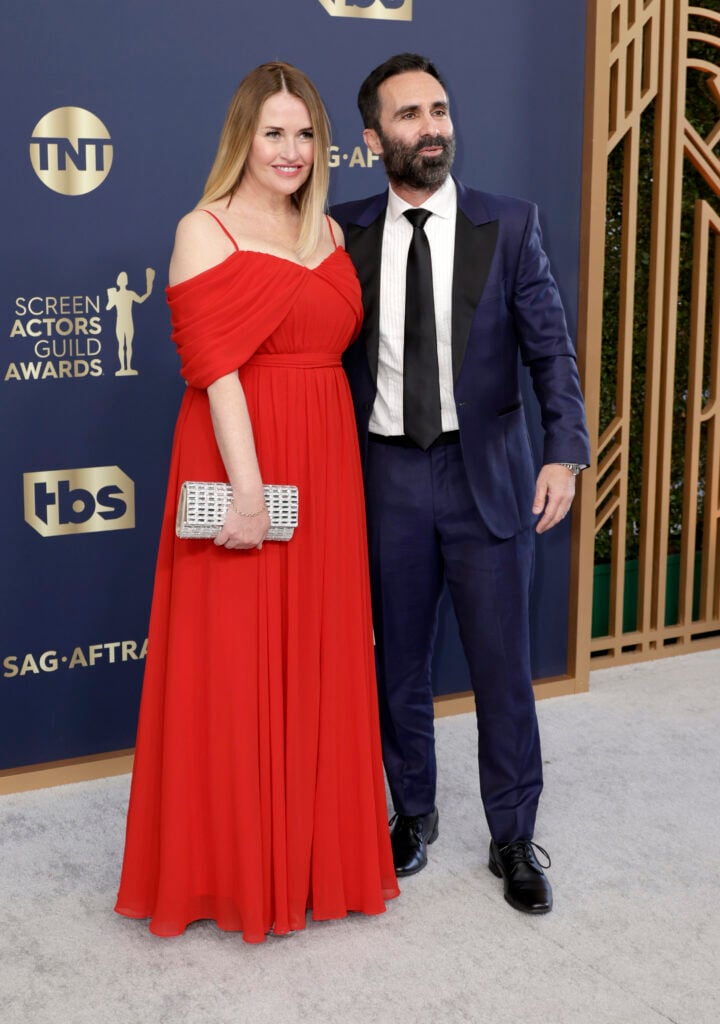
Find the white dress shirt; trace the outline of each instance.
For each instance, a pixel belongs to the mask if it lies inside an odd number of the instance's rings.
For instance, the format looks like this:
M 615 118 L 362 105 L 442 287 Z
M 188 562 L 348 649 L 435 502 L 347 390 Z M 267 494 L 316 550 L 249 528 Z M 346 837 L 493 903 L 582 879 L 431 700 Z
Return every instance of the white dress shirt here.
M 403 370 L 406 276 L 408 252 L 413 233 L 412 225 L 403 214 L 405 210 L 414 208 L 390 188 L 382 242 L 381 267 L 377 393 L 369 424 L 370 431 L 382 435 L 403 435 Z M 454 400 L 451 337 L 453 268 L 457 206 L 456 185 L 449 176 L 445 183 L 421 207 L 434 214 L 426 221 L 425 228 L 431 251 L 442 422 L 443 432 L 459 429 Z

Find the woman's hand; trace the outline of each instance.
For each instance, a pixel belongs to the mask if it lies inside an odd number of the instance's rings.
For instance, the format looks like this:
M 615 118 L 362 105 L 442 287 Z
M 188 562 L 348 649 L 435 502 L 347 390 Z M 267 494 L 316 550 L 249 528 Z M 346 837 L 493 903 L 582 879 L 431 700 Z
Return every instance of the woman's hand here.
M 253 501 L 238 499 L 234 501 L 228 510 L 222 530 L 214 540 L 214 544 L 232 550 L 261 549 L 270 527 L 270 517 L 260 498 Z

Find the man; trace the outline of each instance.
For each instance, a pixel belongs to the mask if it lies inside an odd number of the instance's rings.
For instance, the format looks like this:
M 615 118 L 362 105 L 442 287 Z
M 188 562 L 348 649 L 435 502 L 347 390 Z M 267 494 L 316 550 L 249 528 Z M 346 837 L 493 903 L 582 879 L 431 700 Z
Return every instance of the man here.
M 531 844 L 542 781 L 541 754 L 530 672 L 528 603 L 534 552 L 533 527 L 539 534 L 559 524 L 572 504 L 576 474 L 589 462 L 589 445 L 576 363 L 559 295 L 542 248 L 536 207 L 528 202 L 471 190 L 450 176 L 455 144 L 446 91 L 435 65 L 416 54 L 400 54 L 374 70 L 361 87 L 358 99 L 367 147 L 383 158 L 390 185 L 389 192 L 334 208 L 363 287 L 366 320 L 359 340 L 346 352 L 346 368 L 355 402 L 365 479 L 384 762 L 395 810 L 391 833 L 396 871 L 401 877 L 419 872 L 427 863 L 427 848 L 438 836 L 431 667 L 437 608 L 444 581 L 449 587 L 474 688 L 479 736 L 480 789 L 491 836 L 489 868 L 504 881 L 505 899 L 519 911 L 542 914 L 552 909 L 552 890 Z M 529 367 L 545 430 L 543 465 L 536 480 L 518 379 L 518 356 Z

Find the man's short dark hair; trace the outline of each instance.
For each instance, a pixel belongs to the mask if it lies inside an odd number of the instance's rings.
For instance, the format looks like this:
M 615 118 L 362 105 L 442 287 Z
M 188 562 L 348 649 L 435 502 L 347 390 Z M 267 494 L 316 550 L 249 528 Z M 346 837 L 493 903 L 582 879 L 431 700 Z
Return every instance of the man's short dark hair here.
M 361 85 L 358 96 L 358 105 L 365 128 L 370 128 L 377 131 L 381 125 L 379 117 L 380 107 L 378 92 L 380 85 L 390 77 L 412 71 L 418 71 L 426 73 L 435 78 L 445 90 L 445 85 L 435 65 L 428 59 L 418 54 L 410 53 L 403 53 L 391 57 L 371 72 Z

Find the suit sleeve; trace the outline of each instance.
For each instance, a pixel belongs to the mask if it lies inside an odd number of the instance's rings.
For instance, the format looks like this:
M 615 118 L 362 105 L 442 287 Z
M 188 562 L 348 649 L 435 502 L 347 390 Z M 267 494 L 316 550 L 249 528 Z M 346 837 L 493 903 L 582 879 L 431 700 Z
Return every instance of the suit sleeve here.
M 563 462 L 590 463 L 589 441 L 584 406 L 574 348 L 568 332 L 561 298 L 543 247 L 537 207 L 530 204 L 518 260 L 513 293 L 513 313 L 523 364 L 529 368 L 534 390 L 540 404 L 544 439 L 543 462 L 548 463 Z

